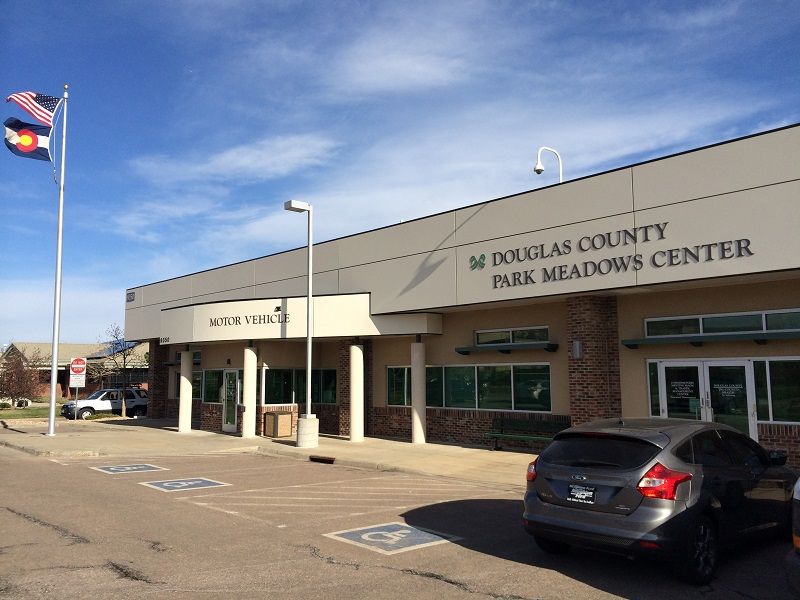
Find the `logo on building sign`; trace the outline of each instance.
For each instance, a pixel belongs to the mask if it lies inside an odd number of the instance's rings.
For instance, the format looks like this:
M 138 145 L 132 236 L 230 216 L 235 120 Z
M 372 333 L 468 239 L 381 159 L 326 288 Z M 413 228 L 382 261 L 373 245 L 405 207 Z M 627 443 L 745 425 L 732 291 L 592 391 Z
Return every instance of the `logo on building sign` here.
M 471 256 L 469 260 L 470 264 L 470 270 L 482 269 L 485 267 L 486 255 L 482 253 L 479 257 Z
M 132 292 L 127 292 L 126 297 L 126 302 L 131 302 L 135 301 L 135 291 L 130 291 Z

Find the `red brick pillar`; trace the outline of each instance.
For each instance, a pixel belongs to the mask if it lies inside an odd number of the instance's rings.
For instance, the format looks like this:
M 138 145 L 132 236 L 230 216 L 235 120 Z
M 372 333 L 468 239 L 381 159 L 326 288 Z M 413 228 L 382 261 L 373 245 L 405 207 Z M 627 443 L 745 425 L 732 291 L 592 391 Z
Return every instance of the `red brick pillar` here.
M 158 340 L 152 339 L 149 343 L 148 391 L 148 417 L 157 418 L 166 418 L 167 414 L 167 404 L 169 379 L 169 369 L 166 365 L 170 356 L 170 347 L 160 345 Z
M 367 422 L 364 431 L 365 435 L 371 435 L 371 408 L 373 404 L 372 381 L 372 340 L 360 340 L 356 342 L 351 340 L 339 342 L 338 352 L 337 381 L 338 434 L 347 437 L 350 433 L 350 408 L 349 404 L 350 392 L 350 361 L 349 348 L 354 342 L 363 347 L 364 363 L 364 414 Z
M 568 365 L 571 421 L 575 425 L 596 419 L 621 416 L 620 372 L 617 303 L 615 297 L 582 296 L 567 300 L 569 349 Z

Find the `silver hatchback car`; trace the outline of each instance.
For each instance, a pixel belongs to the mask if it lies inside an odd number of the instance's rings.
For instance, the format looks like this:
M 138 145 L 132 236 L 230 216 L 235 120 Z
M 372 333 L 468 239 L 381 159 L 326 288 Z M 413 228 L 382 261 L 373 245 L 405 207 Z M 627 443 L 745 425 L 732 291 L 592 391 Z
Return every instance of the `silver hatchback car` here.
M 558 433 L 537 459 L 528 466 L 523 523 L 526 530 L 543 550 L 553 553 L 563 552 L 573 545 L 593 548 L 629 556 L 644 555 L 664 557 L 673 562 L 679 574 L 697 584 L 710 582 L 718 563 L 719 547 L 769 528 L 789 536 L 792 489 L 798 476 L 786 466 L 786 454 L 767 450 L 734 428 L 717 423 L 672 419 L 609 419 L 573 427 Z

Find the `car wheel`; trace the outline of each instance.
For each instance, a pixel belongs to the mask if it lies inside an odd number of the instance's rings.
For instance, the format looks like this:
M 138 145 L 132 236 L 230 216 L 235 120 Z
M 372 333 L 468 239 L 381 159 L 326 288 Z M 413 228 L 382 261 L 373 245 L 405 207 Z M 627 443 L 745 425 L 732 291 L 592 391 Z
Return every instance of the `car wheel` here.
M 94 415 L 94 410 L 90 408 L 82 408 L 78 413 L 78 418 L 84 420 L 88 419 L 90 416 Z
M 696 584 L 706 584 L 711 581 L 716 570 L 719 553 L 717 533 L 713 522 L 709 517 L 700 516 L 688 528 L 684 551 L 684 555 L 678 565 L 679 573 L 687 580 Z
M 535 535 L 534 534 L 534 539 L 539 548 L 545 552 L 551 554 L 562 554 L 568 552 L 570 548 L 569 544 Z

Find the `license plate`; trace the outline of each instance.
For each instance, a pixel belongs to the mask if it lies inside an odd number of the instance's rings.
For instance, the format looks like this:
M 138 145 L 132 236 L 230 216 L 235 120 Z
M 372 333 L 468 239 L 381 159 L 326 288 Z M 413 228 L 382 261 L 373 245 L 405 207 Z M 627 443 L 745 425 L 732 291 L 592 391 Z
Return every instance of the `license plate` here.
M 569 484 L 567 501 L 588 504 L 594 504 L 596 495 L 596 487 L 576 484 Z

